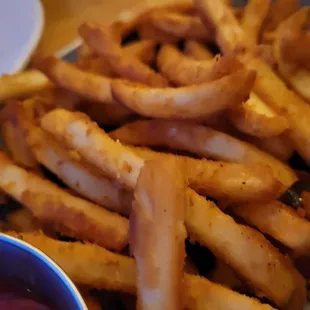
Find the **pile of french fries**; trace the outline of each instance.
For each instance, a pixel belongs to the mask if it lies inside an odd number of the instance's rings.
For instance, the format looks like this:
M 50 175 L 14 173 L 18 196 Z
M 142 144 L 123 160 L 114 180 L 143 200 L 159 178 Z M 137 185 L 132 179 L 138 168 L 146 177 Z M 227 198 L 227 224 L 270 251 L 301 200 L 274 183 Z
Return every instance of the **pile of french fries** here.
M 228 0 L 195 0 L 145 8 L 107 26 L 88 22 L 80 26 L 79 33 L 83 40 L 75 63 L 68 63 L 54 57 L 36 60 L 28 71 L 0 78 L 1 134 L 6 148 L 0 153 L 0 196 L 14 198 L 22 207 L 9 212 L 0 226 L 2 231 L 36 246 L 57 262 L 80 288 L 90 309 L 99 309 L 101 304 L 88 293 L 92 289 L 117 292 L 126 309 L 253 310 L 302 310 L 307 298 L 306 280 L 297 261 L 310 257 L 310 192 L 302 192 L 303 203 L 293 208 L 278 199 L 299 180 L 299 174 L 287 163 L 295 151 L 308 165 L 310 161 L 310 55 L 309 8 L 298 9 L 299 0 L 250 0 L 244 8 L 233 8 Z M 185 251 L 185 240 L 209 249 L 216 258 L 216 266 L 204 277 L 199 273 L 193 257 Z M 136 294 L 137 300 L 127 297 Z M 62 237 L 71 237 L 69 242 Z

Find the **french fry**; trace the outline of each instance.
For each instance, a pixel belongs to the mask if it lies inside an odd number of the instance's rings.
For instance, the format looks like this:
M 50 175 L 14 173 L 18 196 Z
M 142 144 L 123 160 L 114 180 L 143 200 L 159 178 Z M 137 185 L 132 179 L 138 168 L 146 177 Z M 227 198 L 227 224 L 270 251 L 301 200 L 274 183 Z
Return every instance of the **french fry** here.
M 184 54 L 197 60 L 203 61 L 210 60 L 215 56 L 201 43 L 193 40 L 186 40 L 184 46 Z
M 162 11 L 152 13 L 151 18 L 151 22 L 155 27 L 168 34 L 176 37 L 182 39 L 194 39 L 206 41 L 212 41 L 212 31 L 206 28 L 204 24 L 201 22 L 200 18 L 196 16 L 191 16 L 172 12 Z
M 308 101 L 310 101 L 310 93 L 307 86 L 310 82 L 310 72 L 302 67 L 298 64 L 290 63 L 285 61 L 283 56 L 285 44 L 283 45 L 287 37 L 291 37 L 291 33 L 298 32 L 303 32 L 303 29 L 309 26 L 310 22 L 310 12 L 309 8 L 303 8 L 291 16 L 280 24 L 276 32 L 274 43 L 274 51 L 275 57 L 277 61 L 278 66 L 278 70 L 280 74 L 287 83 L 299 94 Z
M 104 57 L 107 59 L 113 71 L 122 77 L 151 86 L 163 87 L 167 86 L 167 81 L 159 74 L 154 71 L 149 67 L 141 62 L 137 57 L 129 55 L 123 51 L 119 44 L 114 40 L 107 28 L 105 28 L 97 24 L 91 23 L 87 23 L 80 26 L 79 31 L 80 34 L 87 44 L 95 53 Z
M 67 185 L 76 192 L 86 198 L 111 210 L 128 216 L 131 208 L 132 198 L 132 194 L 120 188 L 118 184 L 98 174 L 95 170 L 88 167 L 79 160 L 70 157 L 70 151 L 63 148 L 50 136 L 44 132 L 39 128 L 34 128 L 29 132 L 28 140 L 38 161 L 52 172 Z
M 185 173 L 181 162 L 170 159 L 163 160 L 148 161 L 141 170 L 134 193 L 134 200 L 131 214 L 130 215 L 130 249 L 136 259 L 137 271 L 137 302 L 141 309 L 173 309 L 177 310 L 183 308 L 182 288 L 183 276 L 183 271 L 185 256 L 185 240 L 187 235 L 184 223 L 186 209 L 185 186 Z M 149 297 L 153 295 L 157 296 L 157 292 L 161 293 L 155 300 Z M 153 257 L 157 257 L 155 261 Z
M 229 135 L 204 126 L 174 121 L 153 120 L 147 121 L 141 120 L 126 125 L 118 129 L 113 132 L 113 137 L 118 139 L 124 143 L 135 145 L 156 146 L 164 146 L 174 150 L 188 151 L 199 156 L 217 160 L 224 161 L 247 164 L 261 163 L 269 165 L 273 171 L 275 177 L 283 183 L 285 189 L 295 182 L 297 178 L 292 169 L 275 158 L 251 145 Z
M 233 209 L 233 213 L 242 218 L 250 225 L 258 228 L 263 233 L 269 235 L 283 244 L 292 250 L 295 256 L 306 255 L 308 256 L 310 252 L 310 223 L 305 219 L 301 217 L 291 208 L 279 201 L 273 201 L 263 204 L 250 204 L 234 206 Z
M 304 191 L 306 192 L 302 192 L 301 197 L 302 195 L 303 205 L 303 206 L 306 212 L 306 216 L 309 220 L 310 218 L 310 192 Z
M 250 98 L 246 102 L 241 105 L 238 105 L 233 108 L 230 113 L 230 119 L 236 128 L 243 133 L 251 135 L 256 137 L 263 138 L 277 136 L 281 134 L 288 129 L 289 125 L 287 119 L 283 116 L 277 114 L 270 108 L 257 96 L 253 93 L 251 93 Z
M 254 86 L 254 92 L 267 104 L 278 113 L 286 117 L 289 122 L 290 129 L 287 134 L 293 146 L 306 162 L 310 161 L 310 128 L 308 124 L 310 117 L 310 106 L 295 94 L 287 88 L 283 81 L 275 74 L 267 64 L 246 51 L 244 54 L 240 53 L 237 58 L 250 70 L 256 70 L 257 76 Z M 237 48 L 244 46 L 250 48 L 249 43 L 244 32 L 228 8 L 223 5 L 221 1 L 203 0 L 193 0 L 201 16 L 203 21 L 214 26 L 217 34 L 216 39 L 220 46 L 224 51 L 229 52 Z M 226 20 L 223 25 L 222 20 Z
M 0 103 L 4 103 L 8 99 L 12 99 L 21 98 L 47 88 L 52 87 L 52 84 L 46 76 L 40 72 L 36 70 L 25 71 L 17 74 L 11 75 L 3 75 L 0 79 Z
M 57 230 L 74 237 L 85 239 L 114 250 L 122 250 L 128 241 L 128 221 L 117 214 L 110 212 L 99 206 L 74 196 L 63 190 L 51 182 L 42 178 L 15 165 L 11 161 L 4 153 L 0 153 L 0 188 L 20 202 L 32 212 L 34 216 L 43 223 L 50 224 Z
M 187 86 L 180 88 L 152 88 L 142 85 L 120 80 L 118 81 L 112 81 L 111 87 L 113 97 L 115 101 L 126 106 L 137 113 L 144 116 L 149 117 L 170 119 L 203 120 L 228 108 L 241 103 L 249 96 L 250 91 L 255 79 L 255 75 L 254 71 L 240 70 L 217 80 L 197 85 Z
M 116 290 L 133 294 L 136 293 L 136 265 L 134 259 L 111 252 L 105 249 L 92 244 L 75 242 L 76 243 L 69 243 L 51 239 L 40 233 L 17 234 L 9 231 L 9 235 L 16 237 L 38 248 L 53 259 L 76 283 L 82 284 L 100 289 L 112 290 Z M 211 282 L 205 278 L 185 274 L 183 288 L 185 303 L 186 308 L 190 310 L 207 310 L 211 307 L 220 310 L 226 310 L 234 304 L 248 310 L 275 310 L 267 304 L 262 304 L 257 300 L 230 290 L 225 287 Z
M 111 81 L 109 78 L 81 70 L 73 65 L 51 56 L 41 61 L 37 66 L 58 86 L 76 93 L 79 95 L 88 99 L 107 104 L 112 104 L 113 102 L 111 94 Z
M 13 230 L 17 232 L 32 232 L 36 231 L 40 229 L 40 225 L 36 218 L 32 215 L 31 211 L 25 208 L 21 208 L 16 210 L 9 213 L 6 217 L 7 222 L 10 228 L 10 230 Z
M 265 21 L 268 15 L 272 1 L 273 0 L 250 0 L 245 7 L 242 18 L 241 24 L 243 28 L 247 34 L 248 38 L 256 45 L 259 41 L 260 35 Z
M 212 60 L 198 61 L 187 56 L 178 50 L 175 46 L 166 44 L 162 46 L 158 54 L 157 61 L 157 66 L 162 74 L 170 81 L 179 86 L 199 84 L 219 79 L 236 71 L 242 68 L 241 64 L 231 55 L 223 56 L 215 56 Z
M 155 52 L 156 44 L 157 46 L 156 41 L 152 40 L 143 40 L 135 42 L 125 45 L 123 48 L 125 52 L 135 56 L 136 57 L 142 62 L 146 64 L 151 64 L 155 61 L 156 57 Z
M 252 228 L 235 223 L 233 219 L 224 213 L 213 203 L 189 189 L 187 194 L 188 200 L 188 208 L 186 220 L 186 228 L 191 238 L 206 246 L 218 257 L 233 268 L 246 282 L 250 283 L 254 290 L 262 292 L 268 298 L 280 306 L 286 305 L 293 294 L 295 289 L 294 268 L 279 251 L 270 244 L 262 234 Z M 255 259 L 259 261 L 259 270 L 255 262 Z M 252 268 L 254 263 L 257 268 Z M 277 279 L 277 281 L 271 281 L 271 279 Z M 285 282 L 287 286 L 283 286 Z M 268 267 L 273 265 L 273 268 Z M 272 275 L 273 271 L 276 274 Z
M 30 125 L 34 120 L 34 112 L 30 102 L 28 101 L 23 102 L 19 101 L 12 101 L 2 110 L 1 123 L 1 133 L 7 150 L 15 161 L 19 164 L 25 167 L 33 169 L 38 169 L 38 165 L 36 160 L 26 140 L 27 133 Z

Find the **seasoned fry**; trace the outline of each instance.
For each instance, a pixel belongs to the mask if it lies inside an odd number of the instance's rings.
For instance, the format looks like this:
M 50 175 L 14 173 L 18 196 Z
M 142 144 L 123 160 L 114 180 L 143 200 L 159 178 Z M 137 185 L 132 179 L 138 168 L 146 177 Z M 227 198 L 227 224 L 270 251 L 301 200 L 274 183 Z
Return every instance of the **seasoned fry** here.
M 186 40 L 184 46 L 184 51 L 185 55 L 186 55 L 193 58 L 197 60 L 201 60 L 203 61 L 207 60 L 211 60 L 214 56 L 203 44 L 193 40 Z
M 5 100 L 10 99 L 20 98 L 50 87 L 53 87 L 51 83 L 45 75 L 40 72 L 36 70 L 30 70 L 24 72 L 12 75 L 3 75 L 0 79 L 0 103 L 3 103 Z
M 113 103 L 111 92 L 111 82 L 109 78 L 81 70 L 71 64 L 65 62 L 52 56 L 47 58 L 46 58 L 38 64 L 39 69 L 41 70 L 58 86 L 74 92 L 85 98 L 99 102 L 107 104 Z
M 7 215 L 6 219 L 11 230 L 13 230 L 17 232 L 32 232 L 36 231 L 40 228 L 40 224 L 39 223 L 28 209 L 24 208 L 21 208 L 11 212 Z
M 233 212 L 245 220 L 250 225 L 258 228 L 263 233 L 271 236 L 289 248 L 293 250 L 294 254 L 298 256 L 303 255 L 309 255 L 310 251 L 310 223 L 305 219 L 299 216 L 292 208 L 285 205 L 279 201 L 270 201 L 272 202 L 261 204 L 252 204 L 240 205 L 233 207 Z
M 17 234 L 11 231 L 9 234 L 33 245 L 48 255 L 59 264 L 70 277 L 77 283 L 83 284 L 100 289 L 114 290 L 118 290 L 122 292 L 136 293 L 136 271 L 134 259 L 111 252 L 103 248 L 87 243 L 83 244 L 77 242 L 71 243 L 54 240 L 39 233 Z M 232 302 L 241 309 L 254 310 L 274 310 L 271 306 L 261 303 L 255 299 L 245 296 L 209 281 L 205 278 L 185 274 L 183 292 L 185 300 L 185 307 L 190 310 L 207 310 L 211 307 L 220 310 L 226 310 L 231 306 Z
M 242 68 L 241 64 L 231 55 L 225 56 L 215 56 L 212 60 L 198 61 L 187 56 L 178 50 L 175 46 L 166 44 L 162 46 L 159 52 L 157 60 L 157 65 L 162 74 L 170 81 L 179 86 L 199 84 L 219 79 L 236 71 Z
M 164 160 L 150 161 L 145 164 L 140 173 L 134 193 L 133 209 L 130 215 L 130 248 L 137 263 L 137 294 L 138 298 L 137 302 L 141 309 L 166 309 L 177 310 L 183 308 L 182 288 L 183 280 L 183 269 L 185 257 L 185 240 L 187 235 L 184 223 L 186 205 L 185 190 L 185 177 L 183 168 L 181 163 L 171 158 Z M 153 295 L 157 297 L 154 300 Z M 153 257 L 157 257 L 156 261 Z
M 302 32 L 304 28 L 308 27 L 310 23 L 310 8 L 303 8 L 291 16 L 279 25 L 278 30 L 277 28 L 274 44 L 274 52 L 277 62 L 278 66 L 278 70 L 281 75 L 290 86 L 298 93 L 307 100 L 310 101 L 310 93 L 308 89 L 308 86 L 310 82 L 310 72 L 301 67 L 297 64 L 289 63 L 284 60 L 283 54 L 285 53 L 283 43 L 285 43 L 286 37 L 290 37 L 294 32 Z
M 255 44 L 259 43 L 259 39 L 262 29 L 262 27 L 268 15 L 272 1 L 273 0 L 250 0 L 245 7 L 242 18 L 241 23 L 243 28 L 247 34 L 248 38 Z
M 168 34 L 176 37 L 182 39 L 194 39 L 206 41 L 212 41 L 212 32 L 204 26 L 199 17 L 164 11 L 160 11 L 152 14 L 151 17 L 151 22 L 155 27 Z
M 213 203 L 200 196 L 191 190 L 188 190 L 188 210 L 186 220 L 186 227 L 191 238 L 206 246 L 214 253 L 226 263 L 233 267 L 236 272 L 257 291 L 260 291 L 265 296 L 280 306 L 286 305 L 295 290 L 295 280 L 293 274 L 294 267 L 290 265 L 283 255 L 265 239 L 263 235 L 251 228 L 235 223 L 233 219 L 224 213 Z M 258 265 L 255 261 L 259 262 Z
M 270 108 L 257 96 L 253 93 L 251 93 L 250 98 L 246 102 L 241 105 L 235 106 L 231 111 L 230 115 L 230 119 L 237 129 L 244 133 L 257 137 L 262 138 L 277 136 L 283 133 L 289 127 L 288 122 L 286 118 L 277 114 Z
M 240 70 L 236 72 L 215 81 L 205 83 L 198 85 L 189 86 L 180 88 L 153 88 L 125 81 L 113 81 L 111 85 L 113 98 L 119 103 L 124 105 L 136 112 L 144 116 L 148 117 L 172 119 L 202 120 L 208 117 L 244 101 L 248 96 L 255 79 L 255 75 L 254 71 Z
M 62 148 L 52 137 L 48 135 L 39 128 L 33 128 L 30 133 L 28 140 L 37 159 L 41 164 L 45 166 L 67 185 L 76 192 L 90 200 L 95 202 L 113 211 L 128 215 L 131 208 L 132 198 L 132 194 L 120 188 L 118 184 L 100 175 L 93 169 L 88 168 L 80 162 L 70 157 L 68 150 Z
M 157 46 L 156 41 L 152 40 L 144 40 L 140 41 L 134 42 L 124 46 L 123 48 L 125 52 L 135 56 L 136 57 L 142 62 L 146 64 L 152 64 L 156 58 L 155 52 L 156 44 Z
M 15 162 L 25 167 L 33 169 L 37 169 L 38 165 L 36 160 L 26 140 L 27 133 L 29 129 L 30 124 L 34 121 L 34 112 L 30 102 L 28 101 L 23 102 L 19 101 L 10 101 L 6 107 L 2 110 L 1 121 L 1 134 L 7 150 L 13 158 Z
M 286 86 L 267 64 L 249 53 L 241 54 L 237 58 L 249 69 L 257 71 L 257 76 L 254 87 L 254 92 L 267 104 L 278 113 L 286 117 L 289 122 L 290 131 L 287 133 L 293 146 L 305 160 L 310 162 L 310 128 L 308 125 L 310 117 L 310 106 L 291 91 Z M 216 39 L 222 49 L 228 52 L 240 47 L 241 46 L 248 46 L 248 41 L 244 38 L 246 35 L 228 8 L 223 5 L 221 1 L 203 0 L 193 0 L 204 22 L 211 23 L 215 27 L 217 35 Z M 227 21 L 222 25 L 221 20 Z
M 174 121 L 152 120 L 149 121 L 141 120 L 121 127 L 113 132 L 113 137 L 118 139 L 125 143 L 135 145 L 162 146 L 177 150 L 187 151 L 202 157 L 210 158 L 218 160 L 247 164 L 261 163 L 269 165 L 273 171 L 275 177 L 283 183 L 285 188 L 289 186 L 296 181 L 296 176 L 292 169 L 283 163 L 268 154 L 263 152 L 252 145 L 237 139 L 229 135 L 204 126 Z
M 53 225 L 54 228 L 71 236 L 94 242 L 102 246 L 115 250 L 121 250 L 128 243 L 128 221 L 117 214 L 109 212 L 103 208 L 82 199 L 73 196 L 61 189 L 51 182 L 21 168 L 13 164 L 4 153 L 0 153 L 0 188 L 26 206 L 33 214 L 37 218 L 44 223 Z
M 100 25 L 92 23 L 87 23 L 80 26 L 79 31 L 80 34 L 90 48 L 96 53 L 106 58 L 114 71 L 120 76 L 133 81 L 156 87 L 164 87 L 168 85 L 166 80 L 159 74 L 154 71 L 149 67 L 141 62 L 137 57 L 125 53 L 117 42 L 112 37 L 107 28 L 101 27 Z

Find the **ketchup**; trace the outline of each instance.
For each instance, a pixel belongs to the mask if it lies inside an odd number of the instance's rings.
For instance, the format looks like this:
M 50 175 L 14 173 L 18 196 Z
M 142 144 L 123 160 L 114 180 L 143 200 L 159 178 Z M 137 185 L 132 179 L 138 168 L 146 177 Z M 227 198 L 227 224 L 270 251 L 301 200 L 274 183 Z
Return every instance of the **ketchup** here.
M 32 290 L 21 282 L 8 279 L 0 279 L 0 310 L 52 310 L 52 308 L 43 300 L 41 296 L 38 295 Z

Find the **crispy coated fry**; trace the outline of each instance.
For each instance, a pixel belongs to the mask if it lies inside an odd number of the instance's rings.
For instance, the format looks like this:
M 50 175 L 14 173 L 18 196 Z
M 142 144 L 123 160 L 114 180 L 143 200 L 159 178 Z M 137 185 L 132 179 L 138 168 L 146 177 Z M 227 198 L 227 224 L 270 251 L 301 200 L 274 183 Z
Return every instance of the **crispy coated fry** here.
M 134 42 L 124 46 L 123 48 L 126 53 L 130 53 L 136 57 L 141 61 L 146 64 L 152 64 L 156 58 L 155 52 L 156 44 L 157 46 L 156 41 L 152 40 L 144 40 L 140 41 Z
M 105 167 L 103 173 L 107 174 L 108 176 L 117 180 L 122 184 L 129 189 L 133 189 L 136 184 L 140 170 L 144 163 L 143 159 L 132 152 L 128 151 L 125 156 L 120 156 L 123 150 L 123 146 L 115 142 L 101 129 L 84 114 L 80 113 L 73 113 L 59 109 L 53 111 L 44 117 L 41 122 L 42 128 L 53 135 L 58 141 L 63 142 L 76 150 L 89 162 L 90 162 L 98 168 Z
M 31 123 L 34 121 L 34 112 L 30 102 L 28 101 L 23 102 L 17 101 L 10 101 L 6 107 L 2 110 L 1 125 L 1 134 L 7 150 L 15 161 L 19 164 L 25 167 L 33 169 L 37 169 L 38 165 L 36 160 L 26 140 L 27 132 Z
M 182 288 L 183 282 L 183 271 L 185 256 L 185 240 L 187 236 L 184 221 L 186 209 L 185 186 L 185 177 L 182 163 L 171 158 L 163 160 L 148 161 L 141 170 L 134 193 L 133 209 L 130 215 L 130 248 L 136 260 L 137 266 L 137 286 L 138 304 L 141 309 L 166 309 L 177 310 L 183 308 Z
M 270 155 L 261 151 L 253 146 L 247 143 L 237 139 L 227 134 L 214 130 L 210 128 L 198 125 L 173 121 L 165 121 L 159 120 L 143 121 L 141 120 L 124 126 L 114 132 L 113 137 L 119 139 L 124 143 L 135 145 L 164 146 L 173 149 L 188 151 L 203 157 L 219 160 L 246 164 L 261 163 L 269 165 L 273 171 L 275 177 L 283 183 L 285 187 L 289 186 L 296 181 L 296 175 L 289 167 Z
M 159 74 L 154 71 L 149 67 L 141 62 L 137 57 L 125 53 L 120 46 L 112 37 L 107 28 L 101 27 L 100 25 L 92 23 L 87 23 L 80 26 L 79 31 L 80 34 L 91 49 L 96 53 L 106 58 L 114 71 L 120 76 L 131 80 L 152 86 L 163 87 L 167 86 L 167 81 Z
M 278 113 L 286 117 L 289 122 L 290 127 L 290 131 L 287 133 L 293 146 L 306 161 L 310 162 L 310 129 L 309 125 L 310 113 L 310 106 L 287 88 L 286 86 L 267 64 L 249 53 L 239 55 L 238 59 L 249 69 L 257 71 L 257 76 L 254 87 L 255 93 L 267 104 Z M 245 34 L 231 13 L 220 1 L 204 0 L 193 0 L 202 17 L 203 21 L 210 23 L 215 27 L 217 35 L 217 41 L 224 51 L 231 51 L 236 48 L 240 48 L 240 42 L 248 44 L 244 38 Z M 220 21 L 224 19 L 228 23 L 223 26 Z M 230 35 L 232 30 L 235 36 Z
M 300 64 L 289 63 L 284 60 L 284 52 L 285 44 L 286 37 L 290 37 L 294 32 L 302 32 L 304 28 L 308 27 L 310 23 L 310 8 L 303 8 L 291 16 L 279 25 L 278 30 L 277 28 L 274 44 L 274 52 L 277 62 L 278 66 L 278 70 L 281 75 L 285 80 L 293 89 L 307 100 L 310 101 L 310 92 L 308 88 L 310 81 L 310 72 L 299 65 Z
M 38 64 L 39 68 L 58 86 L 69 90 L 74 92 L 88 99 L 100 102 L 107 104 L 113 103 L 111 95 L 111 82 L 109 78 L 81 70 L 73 65 L 51 56 L 45 59 Z
M 259 43 L 259 37 L 264 23 L 269 12 L 272 0 L 250 0 L 245 7 L 242 19 L 241 24 L 243 28 L 247 34 L 248 38 L 255 44 Z
M 38 161 L 45 166 L 62 180 L 66 184 L 76 192 L 89 199 L 113 211 L 128 215 L 131 208 L 132 198 L 132 194 L 125 191 L 116 183 L 100 175 L 92 169 L 83 166 L 83 163 L 70 157 L 70 153 L 64 149 L 50 136 L 38 128 L 33 128 L 28 139 L 34 153 Z
M 40 227 L 39 223 L 29 210 L 25 208 L 21 208 L 16 210 L 9 213 L 6 217 L 6 219 L 11 230 L 13 230 L 17 232 L 33 232 L 39 229 Z
M 23 97 L 44 89 L 51 87 L 52 85 L 46 76 L 40 72 L 36 70 L 30 70 L 24 72 L 12 75 L 3 75 L 0 79 L 0 103 L 3 103 L 5 100 L 10 99 Z
M 37 218 L 44 223 L 51 224 L 56 229 L 72 236 L 85 239 L 114 250 L 120 250 L 128 243 L 128 221 L 117 214 L 108 211 L 101 207 L 79 198 L 73 196 L 58 187 L 49 181 L 44 179 L 13 164 L 4 153 L 0 153 L 0 185 L 1 189 L 25 205 L 33 214 Z
M 293 274 L 293 268 L 285 258 L 265 239 L 263 235 L 251 228 L 235 223 L 231 217 L 225 214 L 213 203 L 200 196 L 191 190 L 188 190 L 188 210 L 186 220 L 186 227 L 188 232 L 192 239 L 197 240 L 200 244 L 205 245 L 214 253 L 226 263 L 233 267 L 235 271 L 255 289 L 255 291 L 260 291 L 265 296 L 280 306 L 284 306 L 289 300 L 295 289 L 295 282 Z M 259 263 L 255 263 L 256 259 Z
M 178 50 L 175 46 L 166 44 L 162 46 L 159 52 L 157 60 L 157 65 L 162 74 L 170 81 L 177 85 L 182 86 L 200 84 L 219 79 L 236 71 L 242 68 L 241 64 L 231 55 L 225 56 L 215 56 L 212 60 L 198 61 L 187 56 Z
M 235 106 L 232 110 L 230 114 L 230 118 L 232 122 L 241 132 L 257 137 L 263 138 L 268 137 L 277 136 L 284 132 L 288 127 L 288 122 L 286 118 L 277 114 L 270 108 L 257 96 L 253 93 L 251 93 L 250 98 L 246 102 L 241 105 Z
M 218 80 L 201 84 L 179 88 L 151 88 L 146 86 L 125 81 L 113 81 L 111 85 L 113 98 L 119 103 L 124 105 L 141 115 L 149 117 L 176 119 L 185 119 L 202 120 L 208 117 L 244 101 L 248 96 L 255 79 L 255 75 L 254 71 L 240 70 L 235 73 L 225 76 Z
M 186 15 L 165 11 L 159 11 L 151 15 L 151 22 L 155 27 L 168 34 L 176 37 L 182 39 L 194 39 L 206 41 L 212 41 L 212 33 L 205 26 L 201 21 L 199 17 Z
M 269 15 L 267 19 L 267 23 L 265 29 L 267 31 L 274 31 L 282 21 L 289 17 L 290 15 L 294 13 L 298 6 L 300 1 L 298 0 L 276 0 L 275 4 L 271 7 Z
M 305 219 L 299 216 L 292 208 L 285 205 L 279 201 L 270 201 L 272 202 L 261 204 L 247 204 L 233 207 L 233 212 L 245 220 L 250 225 L 258 228 L 263 233 L 271 236 L 289 248 L 293 250 L 294 255 L 309 255 L 310 251 L 310 223 Z
M 185 55 L 186 55 L 193 58 L 197 60 L 203 60 L 203 61 L 207 60 L 211 60 L 214 56 L 203 44 L 193 40 L 186 40 L 184 46 L 184 51 Z
M 111 252 L 103 248 L 91 244 L 71 243 L 54 240 L 38 233 L 18 234 L 11 232 L 9 234 L 33 245 L 48 255 L 59 264 L 70 277 L 77 283 L 83 284 L 100 289 L 114 290 L 118 290 L 122 292 L 136 293 L 136 271 L 134 259 Z M 232 304 L 236 304 L 236 309 L 259 310 L 275 310 L 271 306 L 261 303 L 254 299 L 230 290 L 229 289 L 209 281 L 205 278 L 185 274 L 183 287 L 186 309 L 191 310 L 208 310 L 213 308 L 219 310 L 227 310 Z

